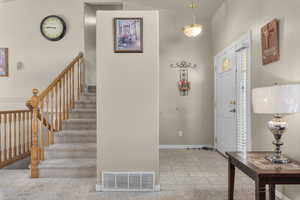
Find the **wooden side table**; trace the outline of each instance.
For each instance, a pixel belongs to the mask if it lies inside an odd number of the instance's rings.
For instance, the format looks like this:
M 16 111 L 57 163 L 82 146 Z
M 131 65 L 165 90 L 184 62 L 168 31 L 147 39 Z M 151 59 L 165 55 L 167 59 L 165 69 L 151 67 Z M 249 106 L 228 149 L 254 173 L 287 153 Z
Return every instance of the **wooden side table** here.
M 269 200 L 275 200 L 275 188 L 276 184 L 300 184 L 300 162 L 291 159 L 292 162 L 288 164 L 274 164 L 264 159 L 266 155 L 272 152 L 249 152 L 245 154 L 238 152 L 227 152 L 226 154 L 228 157 L 228 200 L 234 200 L 234 188 L 235 170 L 235 166 L 255 181 L 255 200 L 266 200 L 266 185 L 269 185 Z

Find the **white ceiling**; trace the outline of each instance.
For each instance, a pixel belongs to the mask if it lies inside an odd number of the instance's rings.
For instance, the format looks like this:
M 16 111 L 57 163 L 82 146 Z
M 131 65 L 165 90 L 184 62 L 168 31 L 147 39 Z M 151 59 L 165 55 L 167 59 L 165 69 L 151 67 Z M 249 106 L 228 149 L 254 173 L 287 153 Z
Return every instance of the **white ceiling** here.
M 186 12 L 186 11 L 191 12 L 191 8 L 190 10 L 189 5 L 192 1 L 193 0 L 126 0 L 128 1 L 143 5 L 147 7 L 150 7 L 154 9 L 163 10 L 175 10 L 179 12 L 181 11 Z M 201 18 L 211 18 L 216 11 L 221 5 L 224 0 L 197 0 L 195 1 L 199 2 L 197 10 L 197 16 Z
M 163 10 L 174 10 L 177 12 L 191 12 L 191 9 L 189 8 L 189 4 L 193 1 L 191 0 L 123 0 L 126 2 L 132 2 L 152 9 Z M 197 10 L 197 16 L 200 18 L 211 18 L 216 11 L 220 6 L 224 0 L 193 0 L 199 2 Z M 6 3 L 4 2 L 15 1 L 13 0 L 0 0 L 0 3 Z M 105 2 L 105 0 L 100 0 L 101 2 Z M 107 0 L 108 3 L 111 0 Z

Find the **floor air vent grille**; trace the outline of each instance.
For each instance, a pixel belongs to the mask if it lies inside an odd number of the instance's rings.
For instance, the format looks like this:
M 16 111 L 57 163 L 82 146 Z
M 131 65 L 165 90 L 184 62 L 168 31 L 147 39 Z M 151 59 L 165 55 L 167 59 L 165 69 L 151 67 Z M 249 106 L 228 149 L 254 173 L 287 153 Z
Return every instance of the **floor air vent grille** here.
M 154 172 L 102 172 L 102 180 L 103 186 L 102 190 L 105 191 L 154 191 L 154 186 L 155 182 L 154 177 L 155 177 Z

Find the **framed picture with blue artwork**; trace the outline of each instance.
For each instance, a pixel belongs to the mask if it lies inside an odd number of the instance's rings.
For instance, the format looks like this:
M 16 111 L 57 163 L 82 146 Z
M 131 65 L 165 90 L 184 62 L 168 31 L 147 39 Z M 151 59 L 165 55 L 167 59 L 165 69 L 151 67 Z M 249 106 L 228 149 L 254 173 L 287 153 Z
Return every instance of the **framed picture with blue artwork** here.
M 8 48 L 0 48 L 0 77 L 8 77 Z
M 114 18 L 114 52 L 117 53 L 143 53 L 143 19 L 141 18 Z

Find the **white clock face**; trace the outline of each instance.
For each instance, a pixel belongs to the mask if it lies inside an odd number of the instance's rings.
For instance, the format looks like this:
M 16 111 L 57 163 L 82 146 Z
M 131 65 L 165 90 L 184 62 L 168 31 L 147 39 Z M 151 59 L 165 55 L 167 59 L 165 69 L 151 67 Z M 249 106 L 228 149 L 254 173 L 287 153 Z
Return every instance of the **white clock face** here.
M 48 39 L 54 41 L 56 41 L 60 39 L 64 36 L 65 30 L 65 25 L 64 21 L 60 18 L 56 16 L 48 16 L 50 17 L 46 17 L 42 22 L 41 27 L 42 34 Z

